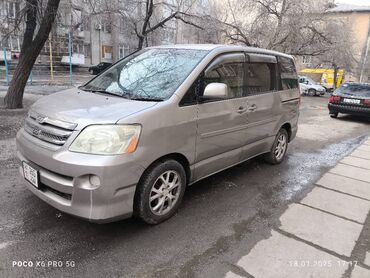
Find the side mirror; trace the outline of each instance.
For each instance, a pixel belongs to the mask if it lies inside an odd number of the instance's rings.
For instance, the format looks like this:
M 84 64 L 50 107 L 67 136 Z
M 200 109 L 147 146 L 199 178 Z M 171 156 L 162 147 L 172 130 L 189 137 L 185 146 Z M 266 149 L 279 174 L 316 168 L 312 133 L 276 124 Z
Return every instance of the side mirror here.
M 306 79 L 305 84 L 307 84 L 308 86 L 309 82 L 308 79 L 307 81 Z
M 226 84 L 222 83 L 211 83 L 206 86 L 202 99 L 223 99 L 227 98 L 228 94 L 228 88 Z

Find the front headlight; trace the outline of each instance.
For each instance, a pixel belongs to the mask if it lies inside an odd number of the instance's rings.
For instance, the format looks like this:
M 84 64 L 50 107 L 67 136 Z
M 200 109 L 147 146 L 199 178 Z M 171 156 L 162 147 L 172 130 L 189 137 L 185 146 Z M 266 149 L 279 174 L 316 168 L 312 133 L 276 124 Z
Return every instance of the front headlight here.
M 69 148 L 70 151 L 75 152 L 93 154 L 110 155 L 114 155 L 127 153 L 131 153 L 135 151 L 138 143 L 141 130 L 141 126 L 137 125 L 92 125 L 87 127 L 78 135 Z

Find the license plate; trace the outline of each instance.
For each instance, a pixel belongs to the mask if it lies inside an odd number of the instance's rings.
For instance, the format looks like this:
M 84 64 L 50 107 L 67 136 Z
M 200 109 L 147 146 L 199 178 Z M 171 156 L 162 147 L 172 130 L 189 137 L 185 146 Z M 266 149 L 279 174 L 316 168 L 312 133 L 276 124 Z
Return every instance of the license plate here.
M 346 98 L 342 101 L 345 103 L 354 104 L 359 104 L 362 102 L 358 99 L 350 99 Z
M 39 182 L 38 171 L 31 166 L 27 163 L 23 161 L 23 171 L 25 179 L 29 182 L 34 186 L 37 188 L 39 188 Z

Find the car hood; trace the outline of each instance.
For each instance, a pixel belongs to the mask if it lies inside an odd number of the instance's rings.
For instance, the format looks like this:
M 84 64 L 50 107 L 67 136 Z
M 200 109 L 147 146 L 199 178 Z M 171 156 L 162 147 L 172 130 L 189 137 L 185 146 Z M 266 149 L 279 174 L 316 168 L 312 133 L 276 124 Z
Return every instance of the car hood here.
M 82 91 L 74 88 L 68 90 L 62 91 L 42 98 L 32 105 L 31 111 L 50 118 L 77 124 L 77 129 L 81 129 L 88 125 L 92 124 L 115 123 L 121 119 L 142 111 L 156 105 L 157 102 L 136 101 L 114 96 Z
M 308 87 L 316 90 L 319 91 L 325 90 L 325 88 L 323 86 L 319 85 L 308 85 Z

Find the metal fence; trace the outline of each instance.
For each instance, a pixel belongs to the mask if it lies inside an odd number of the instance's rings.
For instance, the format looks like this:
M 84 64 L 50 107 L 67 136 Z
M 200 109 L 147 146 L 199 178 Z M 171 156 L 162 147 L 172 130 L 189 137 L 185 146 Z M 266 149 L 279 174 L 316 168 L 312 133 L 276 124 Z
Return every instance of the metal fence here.
M 72 54 L 69 50 L 69 64 L 63 65 L 56 63 L 53 60 L 52 54 L 50 54 L 50 59 L 48 63 L 42 62 L 36 62 L 34 66 L 28 79 L 28 85 L 77 85 L 85 82 L 91 79 L 92 77 L 88 70 L 88 67 L 84 66 L 73 66 L 71 60 Z M 5 48 L 1 49 L 0 62 L 0 85 L 9 85 L 11 80 L 12 80 L 14 71 L 17 63 L 11 62 L 10 55 L 12 53 Z

